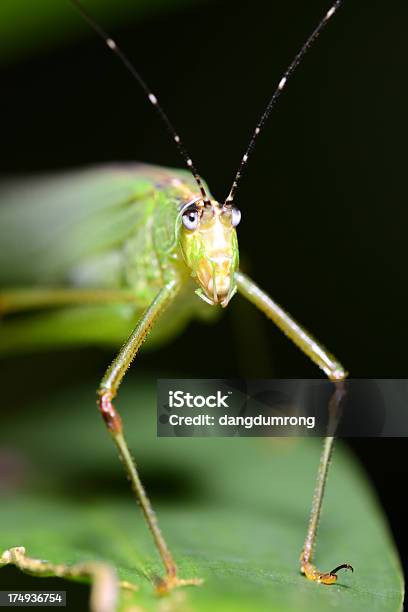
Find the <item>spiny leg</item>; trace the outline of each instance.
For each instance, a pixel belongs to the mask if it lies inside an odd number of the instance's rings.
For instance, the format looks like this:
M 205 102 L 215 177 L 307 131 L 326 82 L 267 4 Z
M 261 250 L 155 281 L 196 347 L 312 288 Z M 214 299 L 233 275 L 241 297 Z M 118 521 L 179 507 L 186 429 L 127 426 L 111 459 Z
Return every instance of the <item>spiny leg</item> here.
M 350 564 L 344 563 L 338 566 L 329 572 L 321 572 L 313 565 L 312 560 L 326 484 L 327 480 L 331 457 L 334 445 L 334 436 L 338 423 L 340 417 L 342 401 L 346 393 L 345 380 L 332 380 L 335 386 L 335 390 L 329 402 L 329 418 L 328 431 L 325 437 L 319 465 L 308 529 L 303 549 L 300 557 L 301 567 L 301 571 L 307 578 L 328 585 L 337 582 L 337 572 L 341 569 L 348 569 L 354 571 Z
M 101 383 L 98 393 L 100 397 L 99 404 L 102 416 L 119 450 L 119 453 L 161 556 L 166 570 L 166 579 L 157 581 L 157 590 L 163 592 L 176 586 L 201 583 L 199 579 L 183 580 L 178 578 L 176 565 L 162 535 L 150 503 L 140 479 L 123 434 L 121 419 L 111 402 L 128 368 L 157 318 L 175 297 L 178 287 L 176 281 L 171 281 L 161 290 L 143 316 L 135 329 L 106 373 Z M 31 288 L 3 290 L 0 294 L 0 316 L 15 312 L 77 304 L 133 303 L 137 305 L 133 292 L 121 289 L 74 288 Z
M 102 380 L 98 390 L 100 410 L 105 423 L 117 447 L 124 466 L 164 565 L 166 574 L 164 578 L 156 581 L 156 587 L 159 592 L 165 592 L 177 586 L 202 583 L 199 579 L 185 580 L 178 578 L 176 565 L 160 529 L 149 499 L 142 484 L 134 461 L 131 455 L 124 436 L 121 418 L 112 403 L 125 374 L 154 323 L 165 308 L 174 298 L 179 288 L 175 281 L 169 281 L 160 291 L 152 303 L 139 321 L 135 329 L 110 366 Z
M 113 612 L 117 610 L 119 591 L 118 587 L 132 591 L 138 591 L 138 586 L 123 581 L 119 582 L 114 568 L 104 563 L 91 561 L 69 565 L 51 562 L 29 557 L 24 547 L 20 546 L 9 549 L 0 554 L 0 567 L 11 564 L 23 572 L 34 576 L 43 577 L 57 576 L 61 578 L 85 581 L 90 581 L 91 588 L 89 606 L 90 612 Z
M 335 385 L 335 389 L 329 403 L 329 423 L 328 434 L 325 438 L 319 466 L 309 525 L 306 538 L 300 559 L 300 570 L 309 579 L 326 584 L 333 584 L 337 579 L 337 572 L 341 569 L 354 569 L 348 564 L 341 564 L 330 572 L 324 573 L 316 569 L 312 562 L 318 527 L 331 456 L 333 450 L 334 436 L 340 413 L 340 406 L 346 391 L 345 384 L 347 373 L 337 359 L 333 356 L 250 279 L 240 272 L 236 272 L 236 278 L 238 291 L 258 308 L 279 327 L 288 338 L 295 344 L 319 367 L 324 371 L 326 375 Z

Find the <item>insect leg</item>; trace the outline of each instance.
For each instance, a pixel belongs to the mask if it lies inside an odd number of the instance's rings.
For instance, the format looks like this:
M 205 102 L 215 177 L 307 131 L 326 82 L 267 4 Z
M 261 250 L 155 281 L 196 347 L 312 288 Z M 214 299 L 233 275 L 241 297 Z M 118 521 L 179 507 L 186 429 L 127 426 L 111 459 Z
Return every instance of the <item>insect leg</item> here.
M 0 317 L 9 313 L 36 309 L 69 305 L 120 303 L 124 303 L 129 302 L 135 305 L 135 296 L 133 291 L 121 289 L 75 288 L 77 287 L 57 288 L 52 287 L 46 288 L 31 288 L 25 288 L 1 289 L 0 294 Z
M 278 326 L 289 339 L 319 367 L 324 371 L 326 375 L 335 385 L 335 389 L 329 403 L 329 413 L 330 417 L 328 434 L 325 438 L 319 466 L 309 525 L 306 538 L 300 559 L 300 570 L 309 579 L 326 584 L 333 584 L 337 579 L 337 570 L 342 569 L 353 569 L 350 565 L 344 564 L 327 573 L 323 573 L 316 569 L 312 563 L 313 554 L 325 488 L 334 441 L 334 434 L 338 418 L 341 402 L 345 394 L 345 381 L 348 374 L 338 360 L 319 343 L 287 313 L 251 280 L 240 272 L 236 272 L 236 278 L 238 291 L 259 309 Z
M 178 291 L 179 287 L 176 281 L 170 281 L 160 291 L 139 321 L 136 327 L 108 369 L 100 384 L 98 392 L 100 410 L 105 423 L 117 447 L 122 461 L 132 486 L 165 567 L 166 574 L 165 578 L 156 581 L 157 591 L 164 592 L 176 586 L 188 584 L 200 584 L 200 580 L 183 580 L 178 578 L 176 565 L 160 529 L 149 499 L 142 484 L 134 461 L 131 455 L 124 436 L 121 418 L 112 403 L 124 376 L 151 328 L 164 309 L 171 303 Z

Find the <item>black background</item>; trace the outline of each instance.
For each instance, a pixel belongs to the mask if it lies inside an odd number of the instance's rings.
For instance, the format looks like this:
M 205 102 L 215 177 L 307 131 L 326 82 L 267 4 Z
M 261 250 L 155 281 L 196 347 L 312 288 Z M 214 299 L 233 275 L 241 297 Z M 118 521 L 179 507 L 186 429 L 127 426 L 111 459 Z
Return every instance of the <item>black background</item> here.
M 408 5 L 403 0 L 373 1 L 347 2 L 310 52 L 281 98 L 248 164 L 236 200 L 243 213 L 239 234 L 242 263 L 251 276 L 331 349 L 341 359 L 353 377 L 403 378 L 407 376 L 406 239 L 408 214 L 406 193 L 408 125 L 408 41 L 406 36 Z M 225 197 L 251 131 L 287 64 L 329 5 L 322 0 L 281 2 L 223 1 L 192 3 L 182 8 L 113 29 L 113 33 L 159 97 L 216 198 Z M 183 165 L 170 139 L 136 84 L 84 24 L 79 39 L 2 67 L 0 79 L 2 93 L 1 170 L 4 175 L 65 168 L 115 160 L 138 160 L 177 167 Z M 170 346 L 142 358 L 146 371 L 188 377 L 313 377 L 320 373 L 276 330 L 237 298 L 221 321 L 212 327 L 194 324 Z M 403 561 L 407 565 L 407 533 L 402 490 L 407 476 L 406 439 L 350 441 L 372 480 L 386 512 Z M 80 362 L 73 353 L 57 353 L 51 384 L 55 386 L 95 373 L 95 383 L 112 356 L 111 351 L 82 350 Z M 43 368 L 48 356 L 19 360 L 19 375 L 24 371 L 29 384 Z M 14 360 L 5 364 L 2 371 L 11 377 Z

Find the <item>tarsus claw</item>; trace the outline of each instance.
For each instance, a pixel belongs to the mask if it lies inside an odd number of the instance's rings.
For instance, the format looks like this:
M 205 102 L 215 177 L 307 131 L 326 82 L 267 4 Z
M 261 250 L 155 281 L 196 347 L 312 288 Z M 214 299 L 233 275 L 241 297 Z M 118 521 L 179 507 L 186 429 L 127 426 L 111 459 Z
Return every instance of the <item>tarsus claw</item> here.
M 354 573 L 354 569 L 350 564 L 346 564 L 346 563 L 338 566 L 334 569 L 329 572 L 330 575 L 335 576 L 336 576 L 338 571 L 342 569 L 350 570 Z
M 354 573 L 354 568 L 349 564 L 342 564 L 338 566 L 331 571 L 327 573 L 323 573 L 316 569 L 316 567 L 309 562 L 302 560 L 301 563 L 301 572 L 310 580 L 323 584 L 330 585 L 336 583 L 337 579 L 337 572 L 342 569 L 350 570 Z

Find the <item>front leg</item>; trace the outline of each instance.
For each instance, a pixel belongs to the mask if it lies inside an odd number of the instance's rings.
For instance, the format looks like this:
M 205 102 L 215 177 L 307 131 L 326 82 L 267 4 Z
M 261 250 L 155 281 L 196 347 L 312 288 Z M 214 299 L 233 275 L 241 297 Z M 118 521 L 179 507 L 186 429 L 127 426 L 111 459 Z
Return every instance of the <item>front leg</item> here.
M 312 563 L 313 554 L 324 494 L 334 442 L 334 435 L 340 410 L 340 405 L 345 393 L 345 382 L 347 374 L 340 362 L 331 354 L 250 279 L 238 271 L 235 276 L 239 292 L 250 301 L 278 326 L 284 334 L 306 354 L 326 375 L 335 384 L 335 389 L 329 404 L 329 429 L 328 434 L 325 438 L 319 466 L 309 525 L 304 545 L 300 559 L 300 570 L 309 579 L 326 584 L 332 584 L 336 582 L 338 569 L 354 569 L 348 564 L 342 564 L 330 572 L 323 573 L 316 569 Z
M 138 501 L 164 565 L 166 574 L 165 578 L 156 581 L 156 587 L 159 592 L 164 592 L 174 587 L 189 584 L 198 584 L 202 581 L 197 579 L 189 580 L 178 579 L 176 565 L 160 529 L 149 499 L 140 479 L 135 463 L 131 455 L 124 436 L 121 418 L 112 403 L 124 376 L 151 328 L 164 309 L 175 297 L 179 288 L 175 281 L 171 281 L 162 288 L 152 303 L 139 321 L 135 329 L 110 366 L 102 380 L 98 392 L 100 410 L 105 423 L 117 447 L 122 461 Z

